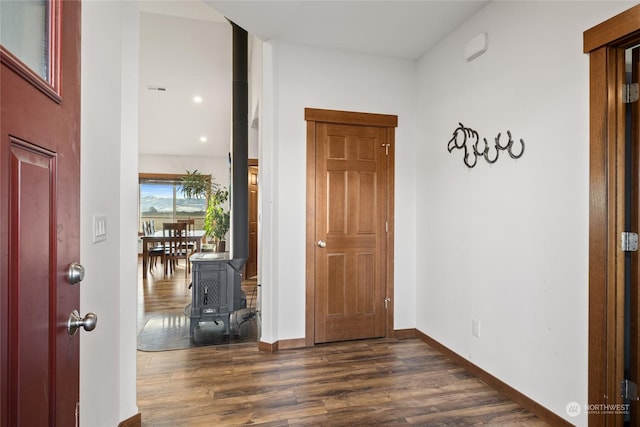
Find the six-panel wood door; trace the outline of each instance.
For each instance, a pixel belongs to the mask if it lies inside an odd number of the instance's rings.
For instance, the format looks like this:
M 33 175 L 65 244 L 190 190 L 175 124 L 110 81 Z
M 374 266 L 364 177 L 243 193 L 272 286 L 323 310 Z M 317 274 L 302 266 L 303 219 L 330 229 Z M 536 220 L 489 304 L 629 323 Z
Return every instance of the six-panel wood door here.
M 386 129 L 382 127 L 324 123 L 318 123 L 316 127 L 316 211 L 315 322 L 315 343 L 378 337 L 385 337 L 386 317 L 385 304 L 386 290 L 387 152 Z

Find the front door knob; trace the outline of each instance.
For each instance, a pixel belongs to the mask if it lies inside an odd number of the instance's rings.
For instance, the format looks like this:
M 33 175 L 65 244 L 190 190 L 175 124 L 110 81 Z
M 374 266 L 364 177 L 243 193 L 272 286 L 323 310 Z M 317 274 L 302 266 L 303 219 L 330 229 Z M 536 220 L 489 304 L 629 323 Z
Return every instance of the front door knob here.
M 323 248 L 327 247 L 326 246 L 326 242 L 323 240 L 319 240 L 317 243 L 318 247 Z
M 73 336 L 81 326 L 86 331 L 90 331 L 94 330 L 97 324 L 97 318 L 96 314 L 90 312 L 86 314 L 84 318 L 81 317 L 76 309 L 70 315 L 68 321 L 67 329 L 69 336 Z

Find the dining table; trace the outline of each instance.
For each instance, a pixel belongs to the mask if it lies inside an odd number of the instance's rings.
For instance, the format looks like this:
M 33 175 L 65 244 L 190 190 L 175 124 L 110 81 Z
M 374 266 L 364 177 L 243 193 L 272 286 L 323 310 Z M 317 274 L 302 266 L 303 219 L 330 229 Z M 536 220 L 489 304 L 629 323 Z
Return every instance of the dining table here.
M 161 243 L 167 240 L 168 236 L 164 234 L 162 230 L 158 230 L 152 234 L 141 236 L 142 242 L 142 251 L 143 273 L 143 279 L 146 279 L 148 267 L 148 250 L 150 245 L 154 247 L 157 243 Z M 200 253 L 202 241 L 206 233 L 205 230 L 195 230 L 187 232 L 187 239 L 189 243 L 194 243 L 196 246 L 196 251 Z

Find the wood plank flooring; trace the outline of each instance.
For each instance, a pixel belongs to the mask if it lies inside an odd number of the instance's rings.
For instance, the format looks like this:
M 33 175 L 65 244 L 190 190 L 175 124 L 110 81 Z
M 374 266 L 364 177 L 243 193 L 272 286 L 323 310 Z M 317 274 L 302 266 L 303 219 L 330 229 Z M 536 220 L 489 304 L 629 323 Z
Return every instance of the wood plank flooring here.
M 548 425 L 485 384 L 419 339 L 398 340 L 381 339 L 319 345 L 312 348 L 285 350 L 272 354 L 258 351 L 256 343 L 205 347 L 163 352 L 138 352 L 137 402 L 144 426 L 230 426 L 251 424 L 265 426 L 323 426 L 398 425 L 447 426 L 486 425 L 507 426 L 544 426 Z M 142 282 L 140 273 L 139 324 L 156 307 L 183 306 L 189 294 L 185 290 L 184 276 L 179 270 L 172 286 L 172 279 Z

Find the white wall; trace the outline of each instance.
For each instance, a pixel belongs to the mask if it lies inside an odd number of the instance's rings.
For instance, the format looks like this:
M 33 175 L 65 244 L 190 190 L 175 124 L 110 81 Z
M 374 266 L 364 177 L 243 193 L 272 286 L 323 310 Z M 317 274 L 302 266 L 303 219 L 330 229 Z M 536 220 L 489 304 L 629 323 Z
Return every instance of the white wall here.
M 176 156 L 141 154 L 135 154 L 139 157 L 138 170 L 141 173 L 184 174 L 187 170 L 191 171 L 197 170 L 201 173 L 206 175 L 211 174 L 213 179 L 219 184 L 229 188 L 230 178 L 229 161 L 228 156 L 211 157 Z
M 82 46 L 81 199 L 81 263 L 86 267 L 86 277 L 81 286 L 81 313 L 95 312 L 99 318 L 96 329 L 89 333 L 82 331 L 80 349 L 80 383 L 81 425 L 93 427 L 113 426 L 136 413 L 136 278 L 136 249 L 134 236 L 137 232 L 136 204 L 137 200 L 137 65 L 138 4 L 134 2 L 106 1 L 86 1 L 82 8 Z M 92 242 L 92 217 L 95 213 L 107 215 L 107 240 L 96 244 Z
M 140 49 L 138 38 L 140 30 L 139 7 L 138 2 L 121 2 L 122 54 L 121 118 L 120 187 L 120 303 L 119 310 L 120 322 L 120 350 L 119 419 L 122 421 L 137 413 L 136 377 L 137 323 L 137 301 L 138 295 L 137 280 L 138 274 L 136 242 L 130 237 L 139 229 L 139 220 L 137 212 L 134 208 L 137 204 L 139 195 L 138 186 L 138 137 L 139 133 L 138 118 L 139 105 L 137 89 L 139 85 L 138 76 Z M 136 329 L 132 328 L 135 323 Z
M 425 55 L 419 63 L 421 135 L 417 154 L 422 160 L 417 177 L 417 260 L 417 328 L 562 417 L 568 418 L 565 407 L 569 402 L 587 403 L 588 305 L 588 195 L 589 139 L 588 56 L 582 53 L 582 31 L 633 5 L 627 2 L 492 2 Z M 505 152 L 493 166 L 481 159 L 473 170 L 463 164 L 462 151 L 447 152 L 447 142 L 460 121 L 491 141 L 500 132 L 511 131 L 515 139 L 524 138 L 527 148 L 522 158 L 514 161 Z M 468 64 L 463 57 L 465 44 L 481 32 L 488 33 L 488 52 Z M 480 338 L 472 337 L 472 320 L 480 321 Z M 570 421 L 586 426 L 586 411 Z
M 262 340 L 268 342 L 279 340 L 301 338 L 305 337 L 305 276 L 306 124 L 304 118 L 304 107 L 355 111 L 398 115 L 399 125 L 396 131 L 396 164 L 400 166 L 396 170 L 395 328 L 409 328 L 415 325 L 414 297 L 415 293 L 415 208 L 415 161 L 413 140 L 415 136 L 416 67 L 415 62 L 297 46 L 275 42 L 267 42 L 263 53 L 264 73 L 263 116 L 272 120 L 263 131 L 262 143 L 267 149 L 269 158 L 261 159 L 261 170 L 268 174 L 267 185 L 273 184 L 272 193 L 260 202 L 263 209 L 272 209 L 272 217 L 268 213 L 262 217 L 262 226 L 273 234 L 263 237 L 260 244 L 271 248 L 271 263 L 262 266 L 263 316 L 273 316 L 270 330 L 264 328 Z
M 248 88 L 249 92 L 248 111 L 249 130 L 248 133 L 248 158 L 254 159 L 259 157 L 259 140 L 260 136 L 259 132 L 260 116 L 260 99 L 262 91 L 262 41 L 249 33 L 248 36 Z

